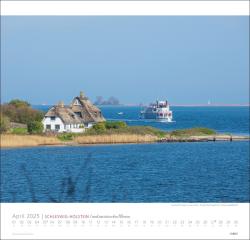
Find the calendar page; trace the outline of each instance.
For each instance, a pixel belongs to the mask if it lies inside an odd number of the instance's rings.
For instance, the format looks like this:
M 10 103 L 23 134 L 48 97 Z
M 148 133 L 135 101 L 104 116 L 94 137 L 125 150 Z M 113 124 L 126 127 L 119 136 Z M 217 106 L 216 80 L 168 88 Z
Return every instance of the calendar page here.
M 1 196 L 1 240 L 21 239 L 223 239 L 249 239 L 249 105 L 249 1 L 16 1 L 1 1 L 1 117 L 0 122 L 1 144 Z

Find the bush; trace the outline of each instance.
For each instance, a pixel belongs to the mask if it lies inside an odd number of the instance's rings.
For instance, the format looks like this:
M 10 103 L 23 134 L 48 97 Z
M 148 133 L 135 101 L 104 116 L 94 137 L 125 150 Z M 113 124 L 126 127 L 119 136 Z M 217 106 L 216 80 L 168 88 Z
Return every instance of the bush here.
M 61 134 L 57 136 L 59 140 L 64 141 L 69 141 L 73 140 L 74 136 L 74 134 L 72 133 L 65 133 Z
M 106 129 L 117 129 L 126 128 L 127 126 L 128 125 L 124 122 L 120 121 L 109 121 L 105 122 L 105 125 Z
M 104 122 L 100 122 L 96 124 L 92 127 L 94 131 L 95 130 L 97 133 L 104 132 L 106 129 L 106 127 Z
M 9 118 L 3 115 L 1 115 L 0 124 L 0 133 L 2 133 L 7 132 L 10 128 L 10 123 Z
M 27 128 L 13 128 L 11 131 L 11 133 L 16 134 L 27 134 Z
M 125 129 L 127 128 L 127 124 L 125 122 L 117 121 L 108 121 L 106 122 L 100 122 L 96 124 L 91 128 L 86 131 L 86 134 L 89 135 L 105 133 L 112 133 L 114 131 Z
M 27 125 L 27 129 L 30 134 L 39 134 L 43 132 L 43 126 L 42 122 L 38 121 L 31 121 L 33 122 L 29 122 Z

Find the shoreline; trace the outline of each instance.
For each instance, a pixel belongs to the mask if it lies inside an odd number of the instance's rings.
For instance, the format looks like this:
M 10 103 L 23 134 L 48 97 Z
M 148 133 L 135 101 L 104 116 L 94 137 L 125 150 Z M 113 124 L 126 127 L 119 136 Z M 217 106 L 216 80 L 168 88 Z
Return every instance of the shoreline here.
M 108 135 L 86 136 L 81 136 L 69 141 L 63 141 L 59 140 L 56 136 L 50 137 L 38 135 L 23 135 L 5 134 L 1 134 L 1 149 L 10 148 L 22 148 L 29 147 L 48 146 L 46 147 L 55 146 L 59 147 L 70 146 L 85 146 L 104 145 L 127 144 L 137 144 L 164 143 L 171 143 L 194 142 L 206 142 L 225 141 L 229 142 L 236 141 L 250 141 L 250 136 L 218 134 L 214 135 L 205 135 L 189 136 L 175 137 L 171 136 L 167 136 L 160 138 L 150 135 L 137 135 L 133 134 L 129 135 L 118 134 L 114 135 Z
M 160 142 L 207 142 L 214 141 L 212 142 L 219 141 L 246 141 L 250 139 L 250 136 L 236 135 L 216 134 L 218 135 L 210 136 L 193 136 L 181 138 L 174 139 L 168 138 L 162 139 L 158 141 Z

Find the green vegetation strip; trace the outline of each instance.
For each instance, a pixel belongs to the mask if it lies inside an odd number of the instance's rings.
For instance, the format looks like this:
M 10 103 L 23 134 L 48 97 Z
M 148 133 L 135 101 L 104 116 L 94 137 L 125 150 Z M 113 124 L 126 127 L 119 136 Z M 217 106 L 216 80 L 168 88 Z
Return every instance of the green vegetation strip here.
M 19 135 L 27 134 L 28 133 L 27 128 L 12 128 L 11 131 L 12 134 L 21 134 Z
M 216 135 L 216 132 L 214 130 L 207 128 L 203 128 L 199 127 L 187 129 L 176 130 L 169 132 L 164 131 L 153 127 L 147 126 L 128 126 L 125 122 L 117 121 L 108 121 L 106 122 L 98 123 L 91 128 L 86 130 L 84 133 L 62 133 L 57 136 L 62 141 L 70 141 L 74 140 L 74 137 L 79 136 L 99 136 L 104 135 L 121 134 L 142 135 L 146 135 L 157 136 L 159 139 L 172 137 L 181 138 L 185 138 L 193 136 L 203 136 Z
M 62 133 L 57 136 L 61 141 L 71 141 L 77 136 L 94 136 L 118 134 L 144 135 L 149 135 L 156 136 L 160 138 L 165 137 L 167 132 L 148 126 L 128 126 L 125 122 L 119 121 L 106 121 L 108 122 L 104 122 L 98 123 L 91 128 L 86 130 L 84 133 Z
M 175 130 L 171 132 L 170 131 L 170 136 L 181 137 L 197 136 L 201 136 L 214 135 L 216 134 L 216 131 L 212 130 L 213 129 L 197 127 L 195 128 L 185 129 Z
M 126 134 L 145 135 L 151 135 L 155 136 L 162 137 L 166 135 L 166 132 L 149 126 L 128 126 L 125 122 L 119 121 L 108 121 L 106 122 L 98 123 L 91 128 L 86 130 L 85 135 L 99 135 L 120 134 Z

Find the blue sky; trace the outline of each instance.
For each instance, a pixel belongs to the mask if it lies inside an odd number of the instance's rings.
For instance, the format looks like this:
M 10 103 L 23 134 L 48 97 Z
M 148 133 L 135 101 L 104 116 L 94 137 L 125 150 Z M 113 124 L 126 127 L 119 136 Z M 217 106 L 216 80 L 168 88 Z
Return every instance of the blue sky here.
M 54 17 L 42 16 L 18 17 L 10 16 L 1 18 L 1 66 L 2 102 L 8 101 L 13 98 L 22 98 L 34 104 L 54 104 L 63 99 L 67 103 L 82 90 L 93 100 L 100 95 L 106 98 L 110 96 L 118 97 L 122 103 L 131 104 L 148 103 L 158 99 L 167 99 L 173 104 L 206 104 L 209 99 L 212 103 L 233 104 L 249 103 L 249 17 L 244 16 L 230 17 L 181 16 L 115 17 L 82 17 Z

